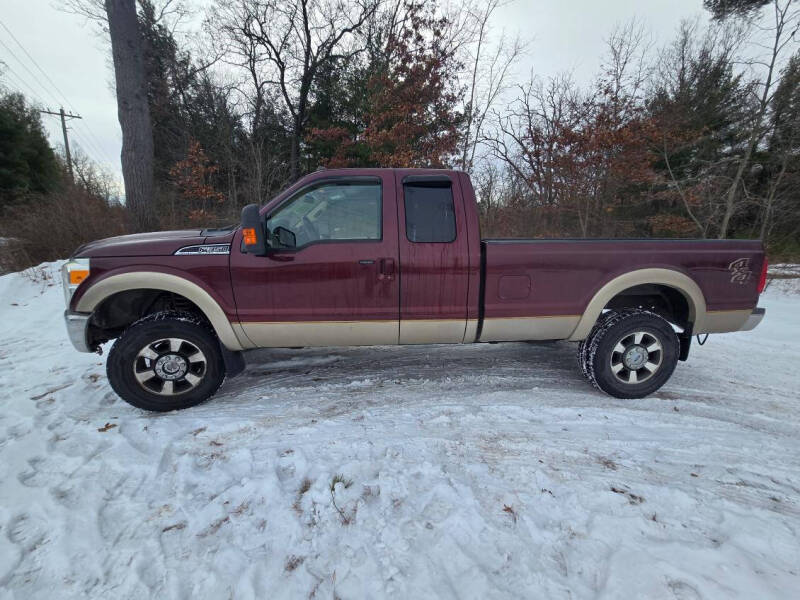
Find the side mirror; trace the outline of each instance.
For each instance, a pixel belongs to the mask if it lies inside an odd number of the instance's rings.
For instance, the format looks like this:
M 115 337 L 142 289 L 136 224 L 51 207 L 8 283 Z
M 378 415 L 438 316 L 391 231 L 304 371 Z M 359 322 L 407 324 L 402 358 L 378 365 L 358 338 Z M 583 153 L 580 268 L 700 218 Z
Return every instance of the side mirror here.
M 296 237 L 295 233 L 281 226 L 276 226 L 273 231 L 273 234 L 282 248 L 296 248 Z
M 242 209 L 241 217 L 241 221 L 244 249 L 246 253 L 262 256 L 266 254 L 266 243 L 264 229 L 259 207 L 257 204 L 249 204 Z

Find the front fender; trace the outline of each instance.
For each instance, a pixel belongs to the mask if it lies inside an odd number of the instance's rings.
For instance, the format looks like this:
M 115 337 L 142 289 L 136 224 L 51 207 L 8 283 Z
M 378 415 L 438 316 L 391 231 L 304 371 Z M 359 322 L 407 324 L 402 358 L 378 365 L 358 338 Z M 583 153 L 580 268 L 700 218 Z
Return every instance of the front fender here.
M 245 347 L 237 336 L 233 326 L 218 303 L 210 293 L 197 284 L 184 277 L 156 271 L 134 271 L 109 275 L 91 284 L 77 301 L 75 311 L 82 313 L 91 313 L 106 299 L 112 295 L 124 291 L 140 289 L 150 289 L 167 291 L 183 296 L 196 305 L 210 322 L 222 344 L 231 351 L 243 350 Z

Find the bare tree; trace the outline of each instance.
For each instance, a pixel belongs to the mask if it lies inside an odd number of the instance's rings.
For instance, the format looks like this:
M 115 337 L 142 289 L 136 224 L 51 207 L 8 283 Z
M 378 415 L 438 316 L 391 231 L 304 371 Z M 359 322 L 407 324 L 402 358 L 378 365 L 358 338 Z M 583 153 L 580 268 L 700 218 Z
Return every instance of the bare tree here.
M 606 41 L 607 54 L 602 66 L 602 81 L 606 89 L 605 93 L 611 104 L 611 109 L 617 118 L 624 120 L 632 117 L 634 112 L 641 106 L 642 95 L 646 83 L 652 72 L 652 68 L 648 59 L 648 54 L 651 46 L 648 34 L 643 24 L 634 18 L 614 28 Z
M 376 11 L 379 0 L 242 0 L 234 4 L 224 0 L 218 0 L 209 20 L 228 48 L 234 63 L 250 71 L 261 103 L 266 86 L 276 86 L 292 124 L 291 138 L 290 177 L 295 180 L 300 171 L 300 148 L 305 132 L 313 84 L 321 68 L 332 61 L 345 60 L 362 51 L 363 47 L 356 43 L 356 33 Z
M 527 85 L 518 87 L 519 94 L 516 100 L 501 114 L 494 112 L 494 131 L 488 143 L 495 160 L 500 160 L 515 177 L 526 185 L 535 204 L 543 207 L 566 206 L 568 191 L 576 182 L 570 179 L 574 143 L 584 117 L 583 112 L 584 100 L 569 75 L 562 75 L 545 83 L 533 77 Z M 581 215 L 582 230 L 586 232 L 588 215 Z
M 786 181 L 796 176 L 796 164 L 800 143 L 800 54 L 795 54 L 783 72 L 780 83 L 774 97 L 770 112 L 771 129 L 767 149 L 770 159 L 765 166 L 768 170 L 767 184 L 761 198 L 757 199 L 762 211 L 760 230 L 760 238 L 766 241 L 775 221 L 775 214 L 789 207 L 786 216 L 791 219 L 791 203 L 796 201 L 796 182 Z
M 76 180 L 89 194 L 102 199 L 110 205 L 120 205 L 119 194 L 121 190 L 112 172 L 108 170 L 101 165 L 92 161 L 79 144 L 76 144 L 72 153 L 72 157 Z
M 107 26 L 108 16 L 104 0 L 66 0 L 63 6 L 66 11 L 78 14 L 103 26 Z M 189 14 L 189 10 L 181 0 L 153 0 L 156 16 L 156 21 L 168 23 L 170 30 L 174 30 L 182 20 Z
M 209 13 L 205 23 L 205 28 L 212 46 L 212 54 L 222 57 L 223 62 L 236 68 L 225 76 L 232 81 L 228 86 L 231 93 L 231 98 L 249 131 L 244 142 L 248 152 L 240 168 L 248 174 L 244 182 L 244 196 L 260 202 L 269 191 L 284 183 L 287 177 L 285 149 L 263 135 L 268 123 L 278 115 L 283 122 L 285 110 L 280 108 L 283 102 L 273 80 L 273 72 L 266 68 L 265 49 L 254 37 L 243 35 L 235 25 L 239 16 L 238 7 L 224 6 L 225 12 L 221 14 L 222 7 L 217 7 Z M 226 25 L 220 28 L 220 19 L 224 15 Z
M 771 0 L 771 24 L 765 27 L 759 25 L 755 28 L 769 33 L 771 38 L 766 57 L 759 57 L 746 61 L 747 65 L 762 72 L 762 76 L 755 79 L 753 89 L 755 109 L 749 122 L 745 124 L 750 132 L 734 175 L 725 195 L 725 206 L 719 233 L 719 239 L 727 237 L 731 220 L 739 207 L 739 199 L 743 184 L 744 177 L 752 162 L 752 157 L 769 129 L 766 119 L 779 79 L 778 74 L 785 55 L 797 41 L 796 34 L 800 25 L 800 12 L 796 5 L 796 0 Z
M 647 179 L 652 160 L 644 141 L 647 132 L 643 119 L 643 86 L 650 71 L 646 58 L 646 37 L 639 23 L 633 22 L 616 30 L 608 40 L 608 52 L 601 73 L 592 89 L 587 94 L 576 87 L 569 76 L 561 76 L 544 83 L 534 77 L 526 86 L 520 86 L 517 99 L 500 116 L 495 112 L 495 133 L 489 143 L 493 156 L 504 163 L 514 176 L 528 187 L 534 206 L 544 208 L 543 215 L 561 219 L 565 213 L 574 216 L 579 233 L 585 237 L 594 232 L 603 233 L 609 214 L 615 207 L 636 202 L 635 192 L 626 193 L 629 187 Z M 552 223 L 546 227 L 557 229 Z
M 477 148 L 484 140 L 484 127 L 491 110 L 509 86 L 508 80 L 515 65 L 527 47 L 518 36 L 509 39 L 504 31 L 492 47 L 490 36 L 490 20 L 496 9 L 502 5 L 501 0 L 488 0 L 485 5 L 476 9 L 472 7 L 465 8 L 474 22 L 474 39 L 470 49 L 469 97 L 465 112 L 466 120 L 461 151 L 460 168 L 465 171 L 473 172 Z

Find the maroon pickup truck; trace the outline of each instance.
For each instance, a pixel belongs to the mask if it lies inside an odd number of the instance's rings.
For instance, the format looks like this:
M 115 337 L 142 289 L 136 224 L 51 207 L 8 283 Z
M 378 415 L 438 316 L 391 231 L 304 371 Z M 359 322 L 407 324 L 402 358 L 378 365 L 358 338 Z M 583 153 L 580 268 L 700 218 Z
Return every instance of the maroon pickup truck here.
M 163 411 L 192 406 L 212 396 L 224 380 L 243 370 L 243 350 L 267 347 L 427 344 L 549 340 L 579 341 L 579 361 L 587 378 L 598 388 L 619 398 L 640 398 L 657 390 L 669 379 L 678 361 L 687 359 L 692 335 L 753 329 L 765 314 L 756 304 L 765 282 L 766 259 L 759 241 L 661 240 L 554 240 L 480 239 L 477 201 L 468 176 L 458 171 L 397 169 L 322 170 L 308 175 L 262 207 L 251 205 L 242 210 L 242 224 L 228 229 L 159 232 L 106 239 L 81 246 L 63 268 L 68 333 L 78 351 L 95 351 L 106 341 L 116 338 L 106 365 L 113 390 L 135 407 Z

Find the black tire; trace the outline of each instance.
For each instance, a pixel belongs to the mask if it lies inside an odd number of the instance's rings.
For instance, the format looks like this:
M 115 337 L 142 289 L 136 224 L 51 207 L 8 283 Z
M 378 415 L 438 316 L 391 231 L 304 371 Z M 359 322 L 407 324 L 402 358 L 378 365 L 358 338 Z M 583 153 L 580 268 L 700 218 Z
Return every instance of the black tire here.
M 585 377 L 591 381 L 590 369 L 588 359 L 588 352 L 594 338 L 598 331 L 600 331 L 607 320 L 616 316 L 618 313 L 611 311 L 605 311 L 599 316 L 595 325 L 585 339 L 579 342 L 577 359 L 580 367 Z
M 225 377 L 225 367 L 218 339 L 212 329 L 204 321 L 189 313 L 164 312 L 147 316 L 131 325 L 114 343 L 107 360 L 107 374 L 112 388 L 124 400 L 134 406 L 145 410 L 163 412 L 191 407 L 205 401 L 217 391 Z
M 582 365 L 589 380 L 601 391 L 618 398 L 633 399 L 646 397 L 661 388 L 670 378 L 677 364 L 680 351 L 680 342 L 671 324 L 659 315 L 645 310 L 634 309 L 620 312 L 607 313 L 586 339 L 581 351 Z

